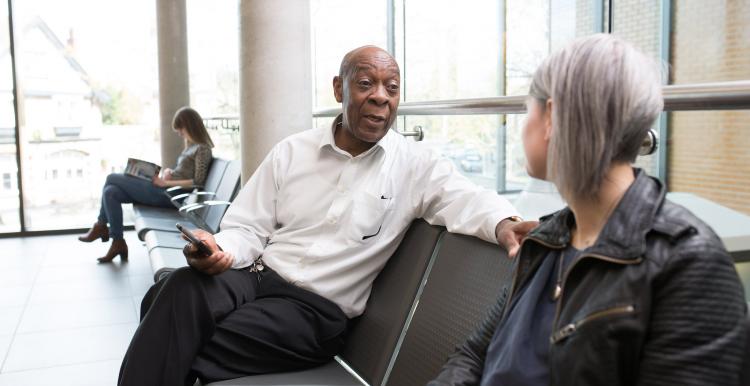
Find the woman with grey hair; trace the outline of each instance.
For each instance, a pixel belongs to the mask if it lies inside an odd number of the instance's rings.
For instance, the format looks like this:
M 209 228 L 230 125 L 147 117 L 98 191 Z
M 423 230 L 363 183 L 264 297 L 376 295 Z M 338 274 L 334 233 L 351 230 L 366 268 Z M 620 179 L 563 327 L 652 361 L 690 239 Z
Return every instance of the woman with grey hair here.
M 689 211 L 665 199 L 666 187 L 633 165 L 641 143 L 663 107 L 658 66 L 627 43 L 610 35 L 599 34 L 580 39 L 547 58 L 535 73 L 527 102 L 528 117 L 522 134 L 529 175 L 553 182 L 569 206 L 542 219 L 541 224 L 527 235 L 518 254 L 512 287 L 506 289 L 478 330 L 454 353 L 431 385 L 739 385 L 746 337 L 743 322 L 747 311 L 742 288 L 732 260 L 713 231 Z

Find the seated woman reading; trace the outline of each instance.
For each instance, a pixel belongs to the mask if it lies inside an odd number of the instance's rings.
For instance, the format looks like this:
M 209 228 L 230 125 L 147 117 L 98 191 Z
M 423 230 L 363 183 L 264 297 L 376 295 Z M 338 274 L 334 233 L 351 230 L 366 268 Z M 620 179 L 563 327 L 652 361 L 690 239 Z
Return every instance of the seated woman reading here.
M 517 258 L 512 287 L 507 288 L 478 330 L 458 349 L 431 385 L 738 385 L 747 331 L 743 326 L 746 311 L 743 290 L 732 260 L 713 231 L 687 210 L 665 199 L 666 188 L 661 182 L 632 166 L 645 135 L 663 108 L 659 67 L 629 44 L 613 36 L 600 34 L 580 39 L 546 59 L 534 75 L 527 102 L 528 116 L 523 132 L 528 174 L 554 183 L 569 206 L 545 218 L 523 241 Z
M 90 242 L 99 239 L 106 243 L 111 236 L 113 240 L 105 256 L 98 258 L 99 262 L 111 262 L 118 254 L 123 261 L 128 258 L 128 248 L 123 235 L 123 216 L 121 204 L 126 203 L 137 203 L 160 207 L 172 207 L 171 200 L 164 192 L 168 187 L 200 185 L 204 184 L 212 159 L 213 143 L 198 112 L 189 107 L 183 107 L 175 113 L 172 124 L 173 130 L 184 139 L 184 149 L 178 158 L 174 169 L 167 168 L 162 170 L 162 176 L 156 175 L 149 181 L 118 173 L 108 175 L 102 191 L 102 201 L 99 214 L 96 222 L 85 235 L 79 237 L 79 241 Z

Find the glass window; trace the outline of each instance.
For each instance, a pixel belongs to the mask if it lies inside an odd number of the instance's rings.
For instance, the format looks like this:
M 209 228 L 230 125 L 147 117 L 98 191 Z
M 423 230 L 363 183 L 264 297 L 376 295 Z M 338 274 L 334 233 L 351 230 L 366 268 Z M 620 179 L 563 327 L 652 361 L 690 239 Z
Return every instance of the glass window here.
M 387 50 L 387 1 L 351 0 L 311 0 L 311 39 L 313 86 L 313 103 L 314 109 L 338 106 L 333 95 L 332 78 L 338 74 L 341 60 L 345 54 L 355 48 L 365 45 L 375 45 Z M 328 118 L 314 120 L 315 127 L 329 127 L 333 119 Z
M 0 6 L 0 171 L 3 175 L 3 185 L 4 189 L 0 190 L 0 232 L 20 232 L 19 192 L 16 185 L 11 183 L 11 179 L 16 177 L 18 169 L 15 141 L 16 136 L 13 85 L 12 62 L 10 51 L 8 8 L 8 2 L 3 2 Z
M 663 15 L 662 0 L 618 0 L 613 3 L 612 24 L 612 33 L 628 41 L 657 62 L 667 63 L 668 58 L 664 56 L 669 37 L 662 34 L 662 25 Z M 653 155 L 639 157 L 635 165 L 642 168 L 652 176 L 665 177 L 659 175 L 659 152 Z M 660 125 L 666 125 L 666 114 L 662 114 L 661 118 L 655 123 L 654 130 L 658 132 Z M 661 141 L 658 151 L 662 153 L 666 152 L 667 141 Z M 666 85 L 667 77 L 663 77 Z
M 703 111 L 670 113 L 669 134 L 668 184 L 671 191 L 688 192 L 701 196 L 738 211 L 750 215 L 750 134 L 747 123 L 750 119 L 750 110 L 738 111 Z M 747 27 L 750 23 L 750 9 L 745 2 L 737 1 L 710 3 L 678 0 L 673 2 L 673 18 L 671 54 L 671 79 L 673 84 L 679 84 L 750 79 L 750 38 Z
M 481 97 L 502 95 L 502 64 L 501 59 L 503 39 L 501 2 L 496 0 L 473 0 L 470 7 L 465 3 L 453 1 L 410 0 L 398 2 L 401 17 L 396 36 L 397 46 L 402 43 L 397 53 L 403 76 L 402 97 L 404 101 L 416 101 Z
M 336 106 L 331 94 L 331 79 L 343 54 L 353 47 L 364 44 L 386 45 L 389 37 L 393 38 L 392 48 L 402 70 L 402 99 L 407 102 L 486 97 L 526 94 L 534 71 L 546 56 L 578 37 L 608 30 L 632 43 L 656 61 L 670 64 L 669 81 L 676 84 L 744 79 L 750 79 L 750 42 L 747 33 L 750 17 L 743 2 L 733 1 L 716 4 L 680 0 L 669 2 L 650 0 L 581 1 L 577 0 L 478 0 L 468 5 L 445 0 L 393 0 L 394 11 L 390 16 L 386 7 L 374 9 L 374 16 L 365 22 L 358 16 L 365 7 L 358 2 L 341 2 L 313 1 L 313 66 L 316 108 Z M 637 165 L 668 181 L 670 189 L 697 192 L 735 209 L 750 212 L 748 142 L 743 123 L 749 121 L 748 111 L 665 113 L 654 127 L 661 135 L 659 154 L 638 158 Z M 528 185 L 521 136 L 524 114 L 503 115 L 425 116 L 398 117 L 396 127 L 400 130 L 411 130 L 418 125 L 425 131 L 425 143 L 438 149 L 453 160 L 457 169 L 482 185 L 502 191 L 512 191 Z M 342 23 L 366 23 L 364 28 L 342 28 L 332 20 Z M 331 119 L 318 119 L 317 125 L 329 125 Z M 387 31 L 388 17 L 393 17 L 392 31 Z M 339 30 L 358 31 L 342 37 Z
M 18 76 L 20 85 L 19 130 L 24 151 L 22 167 L 26 230 L 41 230 L 86 227 L 96 218 L 99 209 L 101 188 L 110 168 L 121 168 L 129 157 L 158 161 L 160 153 L 159 142 L 158 81 L 156 42 L 155 7 L 151 1 L 126 2 L 107 0 L 94 2 L 79 0 L 62 2 L 51 0 L 30 0 L 14 3 L 14 15 Z M 55 166 L 49 180 L 45 180 L 45 172 L 51 165 Z M 82 170 L 82 179 L 72 175 L 72 170 Z M 126 211 L 126 222 L 131 215 Z
M 215 118 L 222 117 L 239 117 L 239 1 L 187 1 L 187 19 L 190 98 L 190 104 L 206 121 L 208 130 L 215 145 L 213 156 L 229 159 L 239 159 L 239 125 L 225 125 L 226 121 Z

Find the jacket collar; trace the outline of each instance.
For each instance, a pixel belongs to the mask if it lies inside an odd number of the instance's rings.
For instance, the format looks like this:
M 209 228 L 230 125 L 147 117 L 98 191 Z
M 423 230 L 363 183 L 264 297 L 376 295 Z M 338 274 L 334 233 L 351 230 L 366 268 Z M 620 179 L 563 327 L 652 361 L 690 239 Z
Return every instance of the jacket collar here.
M 645 239 L 647 234 L 653 227 L 655 217 L 665 198 L 666 190 L 660 181 L 648 175 L 640 169 L 634 169 L 636 179 L 628 189 L 607 221 L 595 243 L 584 251 L 588 254 L 598 254 L 618 259 L 627 260 L 635 259 L 642 255 L 646 249 Z M 529 237 L 550 245 L 562 248 L 568 245 L 571 239 L 570 230 L 575 221 L 572 211 L 567 207 L 557 212 L 541 218 L 541 225 L 529 233 Z

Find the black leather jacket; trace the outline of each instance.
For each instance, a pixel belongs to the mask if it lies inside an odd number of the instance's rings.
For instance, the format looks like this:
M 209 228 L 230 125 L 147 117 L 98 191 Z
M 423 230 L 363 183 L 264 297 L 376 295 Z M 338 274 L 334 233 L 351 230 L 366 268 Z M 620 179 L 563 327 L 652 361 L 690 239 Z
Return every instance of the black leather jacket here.
M 744 316 L 747 311 L 742 286 L 730 257 L 713 231 L 686 209 L 665 200 L 665 190 L 660 182 L 636 169 L 636 178 L 609 219 L 595 244 L 583 251 L 567 268 L 550 338 L 549 365 L 551 385 L 738 385 L 744 352 L 745 337 Z M 505 318 L 506 298 L 512 302 L 518 290 L 530 281 L 543 259 L 556 257 L 569 244 L 572 213 L 566 208 L 545 218 L 524 240 L 517 260 L 511 289 L 505 291 L 479 328 L 451 357 L 431 385 L 480 385 L 488 345 L 499 322 Z

